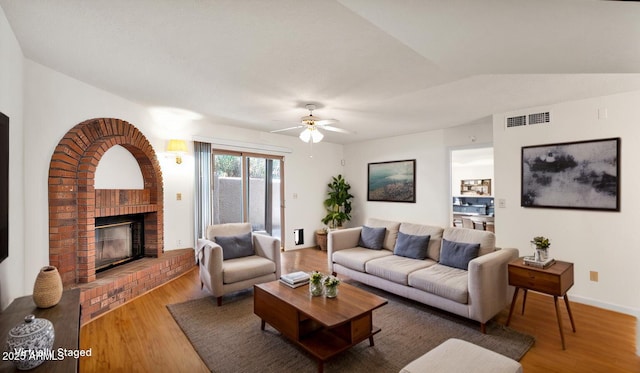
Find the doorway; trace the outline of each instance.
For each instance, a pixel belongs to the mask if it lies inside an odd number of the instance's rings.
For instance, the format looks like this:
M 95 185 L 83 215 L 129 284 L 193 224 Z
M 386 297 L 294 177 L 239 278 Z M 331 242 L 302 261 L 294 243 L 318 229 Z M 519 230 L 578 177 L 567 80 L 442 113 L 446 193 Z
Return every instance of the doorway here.
M 214 224 L 245 222 L 251 223 L 253 232 L 263 232 L 280 239 L 284 246 L 284 238 L 282 234 L 284 207 L 282 203 L 284 191 L 283 179 L 283 157 L 263 154 L 227 151 L 212 149 L 212 155 L 213 191 L 212 196 L 213 220 Z
M 452 226 L 476 229 L 495 231 L 495 225 L 494 192 L 495 188 L 494 177 L 494 159 L 492 146 L 479 146 L 471 148 L 452 149 L 450 154 L 451 164 L 451 222 Z

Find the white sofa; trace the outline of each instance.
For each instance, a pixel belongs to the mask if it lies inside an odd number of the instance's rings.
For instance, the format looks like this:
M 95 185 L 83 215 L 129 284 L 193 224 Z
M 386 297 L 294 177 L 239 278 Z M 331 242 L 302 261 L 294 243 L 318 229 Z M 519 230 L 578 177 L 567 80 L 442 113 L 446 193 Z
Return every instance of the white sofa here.
M 508 286 L 507 263 L 518 257 L 518 249 L 496 249 L 495 244 L 495 236 L 492 232 L 453 227 L 445 228 L 434 226 L 389 221 L 377 219 L 370 219 L 364 224 L 368 227 L 386 227 L 382 250 L 373 250 L 358 246 L 362 227 L 344 229 L 331 231 L 328 235 L 328 244 L 327 248 L 329 269 L 333 273 L 346 276 L 365 284 L 480 322 L 482 333 L 486 332 L 485 324 L 503 309 L 509 302 L 514 288 Z M 468 270 L 451 267 L 440 263 L 440 252 L 443 238 L 449 241 L 461 243 L 480 243 L 478 256 L 468 262 Z M 394 254 L 398 232 L 419 236 L 430 235 L 426 260 L 414 259 Z

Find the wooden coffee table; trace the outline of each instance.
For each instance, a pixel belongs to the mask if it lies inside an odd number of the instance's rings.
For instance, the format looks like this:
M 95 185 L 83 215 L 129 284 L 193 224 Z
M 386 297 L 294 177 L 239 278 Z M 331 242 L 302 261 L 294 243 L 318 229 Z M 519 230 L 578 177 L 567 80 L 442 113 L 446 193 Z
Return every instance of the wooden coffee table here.
M 261 329 L 265 330 L 265 323 L 268 323 L 286 337 L 311 354 L 318 362 L 318 371 L 323 372 L 324 362 L 336 355 L 369 338 L 370 347 L 374 345 L 373 336 L 382 330 L 373 326 L 372 311 L 388 303 L 385 299 L 343 282 L 339 286 L 339 294 L 336 298 L 312 297 L 309 293 L 308 286 L 303 286 L 293 289 L 277 281 L 267 283 L 254 285 L 254 313 L 261 318 Z

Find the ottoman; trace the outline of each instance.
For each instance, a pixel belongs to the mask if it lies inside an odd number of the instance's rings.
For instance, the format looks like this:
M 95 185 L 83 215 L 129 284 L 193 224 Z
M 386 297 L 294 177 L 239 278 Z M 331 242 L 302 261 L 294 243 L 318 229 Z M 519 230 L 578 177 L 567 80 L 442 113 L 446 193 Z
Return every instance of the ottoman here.
M 465 341 L 453 338 L 444 342 L 437 347 L 421 356 L 404 367 L 399 373 L 445 372 L 450 373 L 465 373 L 469 372 L 480 373 L 523 373 L 522 365 L 516 361 L 495 352 Z

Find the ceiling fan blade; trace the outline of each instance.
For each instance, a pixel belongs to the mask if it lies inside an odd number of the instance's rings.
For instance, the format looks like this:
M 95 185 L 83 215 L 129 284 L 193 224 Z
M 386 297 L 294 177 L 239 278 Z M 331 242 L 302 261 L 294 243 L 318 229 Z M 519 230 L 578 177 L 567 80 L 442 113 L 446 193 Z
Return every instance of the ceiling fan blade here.
M 307 126 L 305 125 L 297 125 L 299 126 L 289 127 L 287 128 L 270 131 L 270 133 L 274 133 L 286 131 L 290 130 L 303 128 Z
M 330 131 L 342 133 L 347 134 L 351 134 L 352 132 L 339 128 L 331 126 L 326 125 L 322 125 L 320 128 Z
M 317 125 L 324 126 L 326 125 L 339 123 L 340 122 L 336 119 L 322 119 L 320 120 L 316 120 L 315 123 Z

